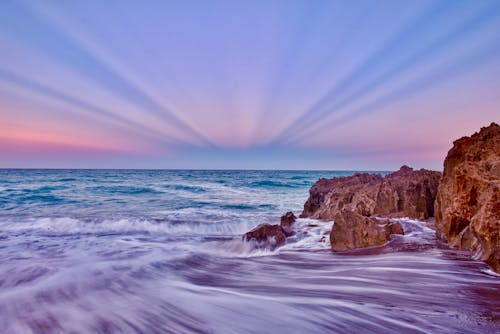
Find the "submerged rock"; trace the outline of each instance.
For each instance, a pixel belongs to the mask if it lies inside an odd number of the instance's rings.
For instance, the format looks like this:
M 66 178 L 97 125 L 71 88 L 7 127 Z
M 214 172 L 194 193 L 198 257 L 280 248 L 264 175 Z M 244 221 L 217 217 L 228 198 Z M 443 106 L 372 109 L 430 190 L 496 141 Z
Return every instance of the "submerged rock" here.
M 340 177 L 329 179 L 319 179 L 310 190 L 310 195 L 304 206 L 301 217 L 306 217 L 324 219 L 333 219 L 340 213 L 344 211 L 352 211 L 364 216 L 374 216 L 409 217 L 419 219 L 426 219 L 434 214 L 434 202 L 441 173 L 424 169 L 414 170 L 407 166 L 402 166 L 400 170 L 383 177 L 377 174 L 357 173 L 349 177 Z
M 364 247 L 379 246 L 383 245 L 389 241 L 392 234 L 404 234 L 402 226 L 399 222 L 391 222 L 387 220 L 379 220 L 371 217 L 367 217 L 353 211 L 344 210 L 335 216 L 333 227 L 330 236 L 330 242 L 332 250 L 337 251 L 345 251 Z
M 451 246 L 458 248 L 471 250 L 477 258 L 482 260 L 489 264 L 495 271 L 500 272 L 500 126 L 495 122 L 469 137 L 464 137 L 455 141 L 444 162 L 444 170 L 442 179 L 439 186 L 437 198 L 435 205 L 436 215 L 436 232 L 438 237 L 448 241 Z

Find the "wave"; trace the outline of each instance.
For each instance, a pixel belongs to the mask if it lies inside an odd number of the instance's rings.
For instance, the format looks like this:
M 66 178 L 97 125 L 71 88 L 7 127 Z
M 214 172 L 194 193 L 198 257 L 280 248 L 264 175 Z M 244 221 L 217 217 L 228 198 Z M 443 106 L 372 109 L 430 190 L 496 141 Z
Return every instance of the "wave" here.
M 247 192 L 245 191 L 229 185 L 227 183 L 223 183 L 216 181 L 209 181 L 211 182 L 187 183 L 179 183 L 167 184 L 163 186 L 163 189 L 182 191 L 190 193 L 205 193 L 210 192 L 220 194 L 247 194 Z
M 219 222 L 215 223 L 201 222 L 186 222 L 164 221 L 141 219 L 126 219 L 95 221 L 78 219 L 66 217 L 59 218 L 44 218 L 32 219 L 22 222 L 6 222 L 0 223 L 0 232 L 32 233 L 54 235 L 83 234 L 116 234 L 139 233 L 152 233 L 171 234 L 191 236 L 228 236 L 241 235 L 253 227 L 251 222 Z
M 59 203 L 65 201 L 61 198 L 50 194 L 33 194 L 31 195 L 26 196 L 22 196 L 21 195 L 20 200 L 28 202 L 42 202 L 46 204 L 54 204 Z
M 273 187 L 286 188 L 295 188 L 299 186 L 290 182 L 282 182 L 267 180 L 262 180 L 260 181 L 256 181 L 249 184 L 252 187 Z
M 162 194 L 163 192 L 155 188 L 146 187 L 124 186 L 101 186 L 97 187 L 91 187 L 86 189 L 92 191 L 103 193 L 108 193 L 124 195 L 130 195 L 153 194 Z
M 195 186 L 178 184 L 173 184 L 175 185 L 169 185 L 165 187 L 166 189 L 173 190 L 177 190 L 190 192 L 197 193 L 202 193 L 207 192 L 207 189 L 199 186 Z
M 78 181 L 78 179 L 74 178 L 61 178 L 56 180 L 58 181 L 56 182 L 69 182 Z
M 67 187 L 65 186 L 42 186 L 42 187 L 32 190 L 26 190 L 24 191 L 35 192 L 49 192 L 58 190 L 67 189 Z
M 265 242 L 257 242 L 253 240 L 246 241 L 239 237 L 224 241 L 217 240 L 204 243 L 197 249 L 217 256 L 228 257 L 242 257 L 246 258 L 276 255 L 287 251 L 304 250 L 321 250 L 330 249 L 329 234 L 332 223 L 327 221 L 321 221 L 310 219 L 298 219 L 295 223 L 295 233 L 292 237 L 288 237 L 285 244 L 277 247 L 271 243 Z
M 251 210 L 266 209 L 270 209 L 272 210 L 277 208 L 276 205 L 270 204 L 254 204 L 256 205 L 248 204 L 225 204 L 220 206 L 220 208 L 230 210 Z
M 310 179 L 310 176 L 293 176 L 289 178 L 292 180 L 306 180 Z

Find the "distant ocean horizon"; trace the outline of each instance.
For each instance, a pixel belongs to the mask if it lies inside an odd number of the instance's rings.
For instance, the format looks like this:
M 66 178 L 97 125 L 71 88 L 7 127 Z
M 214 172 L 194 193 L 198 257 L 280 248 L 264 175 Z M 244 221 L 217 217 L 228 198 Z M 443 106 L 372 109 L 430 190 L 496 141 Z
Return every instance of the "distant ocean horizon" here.
M 242 240 L 242 234 L 262 223 L 277 223 L 284 212 L 292 211 L 298 216 L 301 212 L 310 188 L 317 179 L 353 175 L 356 171 L 97 169 L 0 169 L 0 322 L 4 333 L 274 333 L 363 332 L 386 333 L 474 333 L 499 331 L 498 314 L 500 295 L 498 277 L 484 263 L 472 260 L 467 252 L 449 249 L 436 242 L 434 231 L 423 222 L 402 218 L 406 236 L 398 236 L 386 246 L 357 251 L 355 255 L 331 253 L 329 242 L 330 221 L 298 219 L 295 234 L 280 248 L 262 247 Z
M 62 171 L 67 170 L 85 170 L 90 171 L 94 170 L 113 171 L 113 170 L 120 171 L 251 171 L 259 171 L 268 172 L 276 171 L 299 172 L 331 172 L 335 173 L 337 172 L 344 173 L 342 172 L 357 173 L 389 173 L 398 169 L 391 170 L 387 169 L 386 170 L 368 169 L 363 170 L 351 169 L 265 169 L 267 168 L 259 169 L 247 169 L 215 168 L 76 168 L 66 167 L 49 168 L 27 167 L 0 167 L 0 170 L 58 170 Z

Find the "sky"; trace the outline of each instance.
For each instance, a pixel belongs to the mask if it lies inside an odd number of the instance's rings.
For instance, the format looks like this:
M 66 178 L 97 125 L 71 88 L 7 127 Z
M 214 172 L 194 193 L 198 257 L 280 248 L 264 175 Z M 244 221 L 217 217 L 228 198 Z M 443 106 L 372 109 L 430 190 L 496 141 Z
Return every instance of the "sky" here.
M 0 168 L 159 168 L 226 169 L 394 170 L 405 164 L 418 168 L 442 169 L 443 160 L 455 139 L 471 134 L 492 122 L 500 122 L 500 1 L 473 0 L 411 1 L 321 1 L 267 0 L 227 1 L 167 0 L 163 1 L 89 0 L 19 1 L 1 0 L 0 5 Z

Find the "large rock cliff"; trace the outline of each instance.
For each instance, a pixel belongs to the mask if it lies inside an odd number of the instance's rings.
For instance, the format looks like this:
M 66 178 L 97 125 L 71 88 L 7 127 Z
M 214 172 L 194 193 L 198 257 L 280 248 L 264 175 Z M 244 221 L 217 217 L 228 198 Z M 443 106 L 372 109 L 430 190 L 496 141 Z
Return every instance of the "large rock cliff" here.
M 358 173 L 349 177 L 340 177 L 329 179 L 319 179 L 310 190 L 310 196 L 305 204 L 301 217 L 306 217 L 324 219 L 335 219 L 336 216 L 344 211 L 352 211 L 364 216 L 374 216 L 409 217 L 420 219 L 426 219 L 434 215 L 434 203 L 441 174 L 440 172 L 425 170 L 414 170 L 407 166 L 402 166 L 399 171 L 383 176 L 374 174 Z
M 443 176 L 439 186 L 435 207 L 436 215 L 436 232 L 438 237 L 448 241 L 451 246 L 472 251 L 476 258 L 486 262 L 496 271 L 500 273 L 500 126 L 494 123 L 469 137 L 464 137 L 455 141 L 445 160 Z

